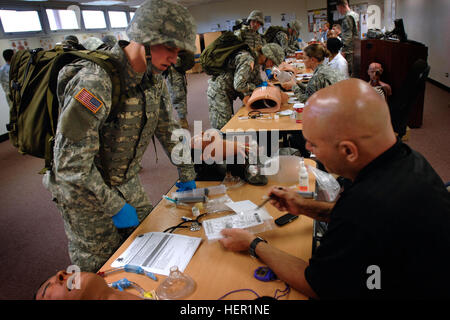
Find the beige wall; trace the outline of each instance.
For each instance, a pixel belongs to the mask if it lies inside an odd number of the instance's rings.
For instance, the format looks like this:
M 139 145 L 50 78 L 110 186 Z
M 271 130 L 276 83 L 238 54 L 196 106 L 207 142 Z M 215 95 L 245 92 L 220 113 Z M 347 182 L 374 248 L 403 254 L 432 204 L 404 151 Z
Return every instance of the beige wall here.
M 409 39 L 424 43 L 428 48 L 428 62 L 431 68 L 429 77 L 449 87 L 450 87 L 450 81 L 448 77 L 445 77 L 445 73 L 450 73 L 450 67 L 449 59 L 450 51 L 450 1 L 446 0 L 397 0 L 396 17 L 403 19 L 405 30 Z

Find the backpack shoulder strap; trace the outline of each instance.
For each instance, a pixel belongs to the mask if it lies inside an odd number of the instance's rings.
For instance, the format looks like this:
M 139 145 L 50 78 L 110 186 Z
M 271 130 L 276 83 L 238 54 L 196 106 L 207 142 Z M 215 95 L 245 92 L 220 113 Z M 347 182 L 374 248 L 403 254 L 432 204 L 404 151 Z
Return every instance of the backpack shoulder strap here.
M 55 95 L 56 91 L 57 79 L 59 71 L 67 64 L 77 59 L 85 59 L 97 64 L 108 73 L 112 83 L 112 106 L 107 121 L 109 121 L 116 116 L 120 109 L 120 106 L 124 97 L 124 78 L 122 75 L 122 70 L 119 61 L 114 57 L 103 51 L 74 50 L 72 51 L 65 52 L 58 57 L 57 61 L 54 63 L 49 84 L 50 89 Z

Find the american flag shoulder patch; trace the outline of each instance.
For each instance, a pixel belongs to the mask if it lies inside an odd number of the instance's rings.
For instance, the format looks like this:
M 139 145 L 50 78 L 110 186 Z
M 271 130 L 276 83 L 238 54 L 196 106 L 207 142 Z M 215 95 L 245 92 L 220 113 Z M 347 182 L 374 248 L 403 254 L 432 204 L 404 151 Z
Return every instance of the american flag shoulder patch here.
M 85 88 L 83 88 L 75 95 L 75 99 L 81 103 L 84 106 L 94 113 L 96 113 L 103 105 L 103 103 Z

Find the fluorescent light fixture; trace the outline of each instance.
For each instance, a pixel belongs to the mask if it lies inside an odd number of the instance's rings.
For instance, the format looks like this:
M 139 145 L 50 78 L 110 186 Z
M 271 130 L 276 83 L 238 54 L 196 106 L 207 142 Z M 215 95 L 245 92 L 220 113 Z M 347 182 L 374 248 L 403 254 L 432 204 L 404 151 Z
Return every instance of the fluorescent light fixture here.
M 89 5 L 102 6 L 106 6 L 120 4 L 122 4 L 126 1 L 114 0 L 100 0 L 91 2 L 83 3 L 80 4 L 84 5 Z

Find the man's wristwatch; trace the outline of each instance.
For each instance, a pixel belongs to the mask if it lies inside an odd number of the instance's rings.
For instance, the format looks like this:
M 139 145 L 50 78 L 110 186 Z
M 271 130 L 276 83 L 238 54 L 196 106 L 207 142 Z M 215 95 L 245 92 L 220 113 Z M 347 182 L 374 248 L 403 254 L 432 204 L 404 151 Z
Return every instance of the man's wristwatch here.
M 252 257 L 257 258 L 259 258 L 258 257 L 255 251 L 256 247 L 259 244 L 257 243 L 263 242 L 267 243 L 268 242 L 264 239 L 260 237 L 256 237 L 251 243 L 249 247 L 249 253 Z

